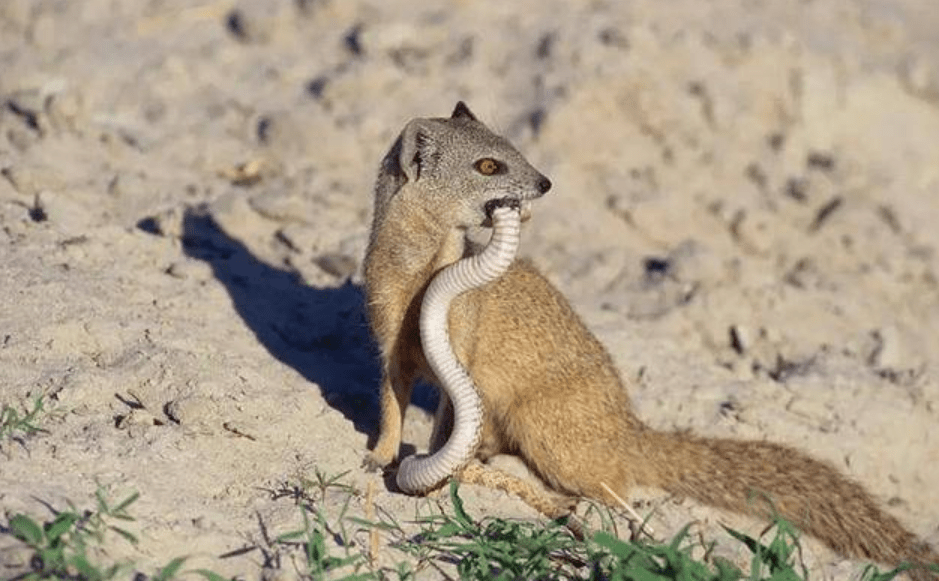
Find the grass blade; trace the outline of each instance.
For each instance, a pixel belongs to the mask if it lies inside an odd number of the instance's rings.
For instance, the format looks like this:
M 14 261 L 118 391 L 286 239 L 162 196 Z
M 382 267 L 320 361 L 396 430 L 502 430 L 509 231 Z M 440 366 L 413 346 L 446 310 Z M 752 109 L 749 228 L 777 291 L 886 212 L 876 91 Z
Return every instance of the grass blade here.
M 454 509 L 454 515 L 456 519 L 463 528 L 470 530 L 474 528 L 473 522 L 465 511 L 462 499 L 459 497 L 458 492 L 459 485 L 457 479 L 452 479 L 450 483 L 449 493 Z
M 110 526 L 110 529 L 118 534 L 124 538 L 130 543 L 135 545 L 138 543 L 138 539 L 135 535 L 128 531 L 119 527 L 114 526 Z
M 230 581 L 230 578 L 221 575 L 210 570 L 204 569 L 197 569 L 190 572 L 201 576 L 208 581 Z
M 151 577 L 151 581 L 169 581 L 174 578 L 186 560 L 186 557 L 179 557 L 172 560 L 155 574 L 155 575 Z
M 41 527 L 31 519 L 25 515 L 21 514 L 17 514 L 9 520 L 9 527 L 17 539 L 35 548 L 43 545 L 44 534 Z
M 112 513 L 118 513 L 122 512 L 132 504 L 138 500 L 140 496 L 139 492 L 135 491 L 122 501 L 116 506 L 112 509 Z
M 80 517 L 76 513 L 64 512 L 58 515 L 54 521 L 46 526 L 45 535 L 50 545 L 59 540 L 63 535 L 71 530 Z

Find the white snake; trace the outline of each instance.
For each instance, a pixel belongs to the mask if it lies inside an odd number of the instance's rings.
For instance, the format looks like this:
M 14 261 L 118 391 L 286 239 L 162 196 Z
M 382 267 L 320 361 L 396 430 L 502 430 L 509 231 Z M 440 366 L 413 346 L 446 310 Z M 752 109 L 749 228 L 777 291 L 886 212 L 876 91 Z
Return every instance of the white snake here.
M 432 455 L 408 456 L 401 463 L 395 480 L 402 491 L 413 494 L 423 493 L 434 488 L 468 463 L 471 459 L 479 442 L 483 415 L 482 402 L 471 377 L 457 359 L 450 344 L 448 332 L 448 312 L 452 300 L 462 293 L 489 283 L 504 275 L 515 257 L 519 245 L 520 215 L 518 200 L 506 199 L 490 201 L 486 208 L 493 222 L 493 233 L 490 241 L 480 254 L 465 258 L 445 268 L 433 278 L 423 298 L 420 319 L 420 335 L 426 359 L 452 403 L 454 412 L 453 430 L 449 439 L 443 447 Z

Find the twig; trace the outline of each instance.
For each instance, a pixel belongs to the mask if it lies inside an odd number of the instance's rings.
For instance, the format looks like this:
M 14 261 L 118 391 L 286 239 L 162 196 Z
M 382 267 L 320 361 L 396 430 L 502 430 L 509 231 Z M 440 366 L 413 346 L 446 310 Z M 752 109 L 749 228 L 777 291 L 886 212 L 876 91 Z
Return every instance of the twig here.
M 646 522 L 628 503 L 617 494 L 604 482 L 600 482 L 600 484 L 611 497 L 637 521 L 639 528 L 637 532 L 638 533 L 645 529 L 646 533 L 651 537 L 654 537 L 655 533 L 654 529 L 649 525 Z
M 365 502 L 365 511 L 366 519 L 370 521 L 374 521 L 375 517 L 374 503 L 375 485 L 374 479 L 368 481 Z M 377 527 L 372 526 L 369 532 L 369 552 L 368 556 L 373 567 L 377 561 L 379 549 L 379 536 Z

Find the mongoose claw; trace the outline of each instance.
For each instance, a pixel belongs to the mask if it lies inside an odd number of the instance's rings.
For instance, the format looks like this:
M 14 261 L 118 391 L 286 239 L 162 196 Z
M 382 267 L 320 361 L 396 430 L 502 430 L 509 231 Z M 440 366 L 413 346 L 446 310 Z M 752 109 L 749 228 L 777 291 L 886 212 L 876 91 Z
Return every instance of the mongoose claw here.
M 366 472 L 375 473 L 384 472 L 386 468 L 390 466 L 392 462 L 384 462 L 373 454 L 369 453 L 362 461 L 362 467 Z

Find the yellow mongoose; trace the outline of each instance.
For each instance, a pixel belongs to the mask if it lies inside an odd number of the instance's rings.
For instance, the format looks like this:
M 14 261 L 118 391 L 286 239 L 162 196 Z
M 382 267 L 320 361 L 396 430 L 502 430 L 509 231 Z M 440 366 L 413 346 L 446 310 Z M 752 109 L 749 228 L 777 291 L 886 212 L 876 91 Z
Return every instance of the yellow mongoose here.
M 769 518 L 769 498 L 778 513 L 842 554 L 892 564 L 902 562 L 939 563 L 939 556 L 886 512 L 858 485 L 825 463 L 785 446 L 766 442 L 700 438 L 686 433 L 659 432 L 643 424 L 632 411 L 626 387 L 606 350 L 581 321 L 562 294 L 526 261 L 516 261 L 501 279 L 460 296 L 452 304 L 449 319 L 452 347 L 478 386 L 485 410 L 481 442 L 476 455 L 481 461 L 500 453 L 518 454 L 551 489 L 566 495 L 616 503 L 604 483 L 622 498 L 636 485 L 657 487 L 720 508 Z M 484 206 L 490 199 L 510 195 L 526 201 L 542 196 L 552 185 L 503 138 L 493 134 L 460 102 L 450 118 L 416 119 L 409 122 L 381 164 L 376 187 L 374 218 L 364 269 L 370 323 L 382 354 L 381 433 L 366 463 L 375 468 L 394 463 L 400 446 L 403 416 L 417 377 L 436 382 L 424 359 L 417 323 L 422 294 L 437 271 L 468 254 L 467 229 L 485 223 Z M 432 448 L 446 439 L 446 413 L 437 413 Z M 912 573 L 921 580 L 938 578 L 924 571 Z

